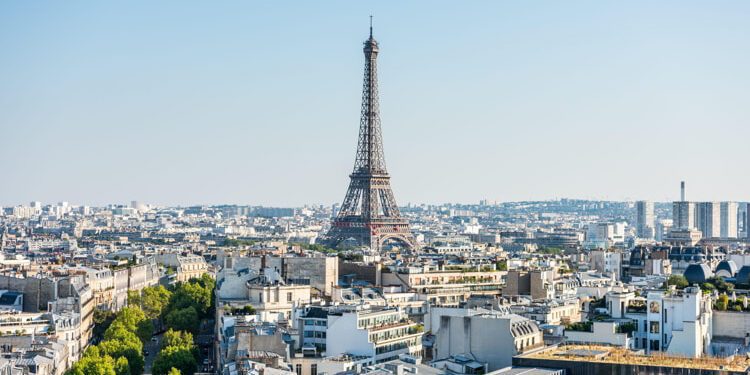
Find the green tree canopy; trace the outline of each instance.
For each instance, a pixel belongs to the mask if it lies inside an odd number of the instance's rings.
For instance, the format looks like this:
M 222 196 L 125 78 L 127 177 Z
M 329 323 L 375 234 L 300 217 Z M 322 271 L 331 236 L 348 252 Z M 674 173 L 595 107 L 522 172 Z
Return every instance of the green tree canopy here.
M 670 275 L 667 281 L 667 286 L 674 285 L 679 289 L 682 289 L 690 285 L 689 284 L 689 283 L 685 277 L 681 275 Z
M 726 311 L 729 305 L 729 297 L 725 294 L 721 294 L 718 298 L 715 304 L 715 308 L 720 311 Z
M 163 286 L 162 285 L 150 287 L 144 289 L 141 297 L 142 303 L 141 305 L 146 316 L 151 319 L 156 319 L 161 316 L 162 312 L 168 305 L 172 295 L 170 291 Z
M 142 303 L 143 303 L 141 296 L 141 292 L 139 291 L 134 291 L 136 290 L 130 291 L 131 290 L 127 291 L 127 301 L 129 306 L 137 306 L 142 307 Z
M 166 326 L 179 331 L 197 332 L 199 328 L 199 320 L 198 313 L 194 307 L 190 306 L 185 308 L 174 310 L 167 314 L 165 321 Z
M 116 358 L 118 359 L 114 362 L 114 369 L 117 375 L 130 375 L 130 368 L 129 363 L 126 357 L 123 356 L 123 357 Z
M 188 349 L 193 349 L 195 345 L 192 333 L 184 331 L 177 331 L 170 328 L 165 333 L 163 337 L 162 343 L 162 347 L 166 347 L 171 346 L 183 348 Z
M 142 353 L 142 344 L 139 339 L 135 338 L 136 339 L 120 340 L 115 339 L 102 341 L 98 346 L 102 355 L 107 355 L 113 358 L 124 357 L 127 359 L 130 370 L 130 375 L 142 375 L 145 363 Z M 133 337 L 136 335 L 130 333 Z
M 152 320 L 147 319 L 139 322 L 136 332 L 136 334 L 141 341 L 145 344 L 153 336 L 154 330 Z
M 113 322 L 112 325 L 120 324 L 128 330 L 135 332 L 140 322 L 146 319 L 144 312 L 139 307 L 135 306 L 129 306 L 124 308 L 119 312 L 118 312 L 117 316 Z
M 173 346 L 168 346 L 161 350 L 154 361 L 152 369 L 152 375 L 165 375 L 169 373 L 172 368 L 179 370 L 181 374 L 191 375 L 194 374 L 197 367 L 197 363 L 195 358 L 190 350 Z
M 66 375 L 123 375 L 115 372 L 115 363 L 111 357 L 107 356 L 85 356 L 74 364 L 66 373 Z
M 131 343 L 135 346 L 139 346 L 140 349 L 144 345 L 135 332 L 128 329 L 121 323 L 113 323 L 110 327 L 105 333 L 103 342 L 110 341 L 122 341 L 127 343 Z

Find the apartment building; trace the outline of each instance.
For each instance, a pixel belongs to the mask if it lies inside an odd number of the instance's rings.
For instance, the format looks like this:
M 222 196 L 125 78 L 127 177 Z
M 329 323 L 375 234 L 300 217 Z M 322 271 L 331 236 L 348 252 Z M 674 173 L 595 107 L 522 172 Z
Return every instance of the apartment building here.
M 544 345 L 542 332 L 534 321 L 512 313 L 508 307 L 490 310 L 480 308 L 468 309 L 438 307 L 431 309 L 428 329 L 435 335 L 435 343 L 432 354 L 435 361 L 461 355 L 471 355 L 478 362 L 487 364 L 488 371 L 498 370 L 511 365 L 513 356 L 542 347 Z
M 607 294 L 606 298 L 608 310 L 612 318 L 625 318 L 630 319 L 636 324 L 636 329 L 633 333 L 634 348 L 643 349 L 648 353 L 655 352 L 663 352 L 691 357 L 699 357 L 710 353 L 712 333 L 712 301 L 710 295 L 704 295 L 698 287 L 688 287 L 683 290 L 670 289 L 666 291 L 649 291 L 645 297 L 636 297 L 633 292 L 618 293 L 614 292 Z
M 397 308 L 377 308 L 346 310 L 330 310 L 327 319 L 326 356 L 334 356 L 344 354 L 367 357 L 376 363 L 397 359 L 399 355 L 406 354 L 422 358 L 422 326 L 410 320 L 405 312 Z
M 457 269 L 453 270 L 449 267 L 441 266 L 399 267 L 389 272 L 382 272 L 382 285 L 395 286 L 400 286 L 402 290 L 415 292 L 420 300 L 426 301 L 435 306 L 458 306 L 473 295 L 500 295 L 504 276 L 508 273 L 505 271 L 496 271 L 493 266 L 476 266 L 466 269 Z

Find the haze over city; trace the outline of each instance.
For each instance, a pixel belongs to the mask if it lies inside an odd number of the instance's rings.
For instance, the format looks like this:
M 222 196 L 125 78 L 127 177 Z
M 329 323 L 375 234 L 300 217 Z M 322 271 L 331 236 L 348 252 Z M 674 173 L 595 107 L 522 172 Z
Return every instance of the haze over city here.
M 380 47 L 379 71 L 382 123 L 386 159 L 398 203 L 503 201 L 572 198 L 677 200 L 679 180 L 687 180 L 690 200 L 750 200 L 748 165 L 750 61 L 750 2 L 638 1 L 617 4 L 590 1 L 496 2 L 327 3 L 139 2 L 119 3 L 3 2 L 0 11 L 0 128 L 2 132 L 0 205 L 65 201 L 91 205 L 138 200 L 160 205 L 237 203 L 285 206 L 340 203 L 352 169 L 360 115 L 363 40 L 371 13 Z

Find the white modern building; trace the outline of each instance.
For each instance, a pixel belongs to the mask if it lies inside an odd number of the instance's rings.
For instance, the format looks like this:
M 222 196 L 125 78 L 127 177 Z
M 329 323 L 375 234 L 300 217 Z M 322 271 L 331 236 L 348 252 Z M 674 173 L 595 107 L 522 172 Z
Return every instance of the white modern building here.
M 464 355 L 470 355 L 478 362 L 487 365 L 488 371 L 498 370 L 512 365 L 512 357 L 519 354 L 544 346 L 542 332 L 534 321 L 512 313 L 508 307 L 492 310 L 477 308 L 472 309 L 452 308 L 432 308 L 430 312 L 429 329 L 436 337 L 433 353 L 434 361 L 440 361 L 452 357 Z
M 735 238 L 739 237 L 738 230 L 738 217 L 739 211 L 737 202 L 722 202 L 720 206 L 720 237 L 723 239 Z
M 373 308 L 351 311 L 329 311 L 327 319 L 327 330 L 325 343 L 326 356 L 336 356 L 344 354 L 370 358 L 376 363 L 397 359 L 404 354 L 420 358 L 422 357 L 422 343 L 421 339 L 423 330 L 422 326 L 408 319 L 407 314 L 400 309 L 386 308 Z
M 704 295 L 698 287 L 688 287 L 683 290 L 652 291 L 647 293 L 646 297 L 637 297 L 631 292 L 611 292 L 607 294 L 606 299 L 607 307 L 611 317 L 617 319 L 621 318 L 630 319 L 636 324 L 636 329 L 633 333 L 633 348 L 643 349 L 648 353 L 660 351 L 690 357 L 698 357 L 711 353 L 712 323 L 712 298 L 708 295 Z

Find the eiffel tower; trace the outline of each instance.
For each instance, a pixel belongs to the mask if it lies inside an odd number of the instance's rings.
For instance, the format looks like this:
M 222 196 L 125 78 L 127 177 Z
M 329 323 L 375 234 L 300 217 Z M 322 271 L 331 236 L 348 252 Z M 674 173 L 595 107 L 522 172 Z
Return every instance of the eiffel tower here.
M 342 205 L 327 236 L 331 246 L 336 246 L 344 241 L 353 239 L 359 246 L 368 246 L 374 250 L 381 250 L 383 243 L 388 240 L 399 242 L 409 249 L 417 245 L 410 231 L 408 221 L 401 216 L 390 185 L 390 177 L 386 169 L 383 150 L 380 120 L 377 78 L 377 58 L 379 51 L 378 42 L 372 37 L 372 18 L 370 24 L 370 36 L 364 43 L 365 64 L 360 125 L 358 143 L 353 173 L 350 176 L 350 183 Z

